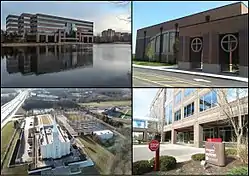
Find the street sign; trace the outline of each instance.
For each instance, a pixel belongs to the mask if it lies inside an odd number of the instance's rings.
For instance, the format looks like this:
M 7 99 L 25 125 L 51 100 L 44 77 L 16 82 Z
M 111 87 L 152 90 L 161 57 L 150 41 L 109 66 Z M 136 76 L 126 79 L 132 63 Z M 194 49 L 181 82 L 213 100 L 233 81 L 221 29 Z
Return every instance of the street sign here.
M 151 151 L 155 151 L 158 150 L 160 143 L 156 140 L 152 140 L 149 144 L 149 148 Z

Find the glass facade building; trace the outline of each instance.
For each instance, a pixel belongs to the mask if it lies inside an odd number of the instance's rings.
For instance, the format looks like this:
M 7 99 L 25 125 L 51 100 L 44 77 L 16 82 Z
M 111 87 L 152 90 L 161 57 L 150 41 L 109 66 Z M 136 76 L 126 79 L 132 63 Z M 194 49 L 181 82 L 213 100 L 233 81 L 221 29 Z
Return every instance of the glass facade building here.
M 239 88 L 219 89 L 194 89 L 196 88 L 177 89 L 167 88 L 166 91 L 165 113 L 164 120 L 165 118 L 164 132 L 164 136 L 162 137 L 162 141 L 168 141 L 172 143 L 188 143 L 193 145 L 197 147 L 202 147 L 207 138 L 222 138 L 223 142 L 226 142 L 227 144 L 231 144 L 235 134 L 233 126 L 229 123 L 227 117 L 223 113 L 222 107 L 224 101 L 230 103 L 236 103 L 237 98 L 239 98 L 241 102 L 242 110 L 242 114 L 248 121 L 248 90 Z M 246 129 L 244 129 L 244 134 L 246 134 Z M 227 119 L 226 124 L 224 119 Z M 235 106 L 229 105 L 233 107 Z

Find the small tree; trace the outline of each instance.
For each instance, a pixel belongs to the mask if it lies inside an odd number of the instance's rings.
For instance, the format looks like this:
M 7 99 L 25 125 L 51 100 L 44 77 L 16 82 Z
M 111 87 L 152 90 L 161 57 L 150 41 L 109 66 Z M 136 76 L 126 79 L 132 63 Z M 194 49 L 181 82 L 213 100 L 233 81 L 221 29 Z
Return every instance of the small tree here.
M 176 37 L 175 42 L 173 46 L 174 56 L 174 64 L 177 63 L 178 56 L 179 50 L 179 39 L 180 38 Z
M 146 48 L 146 57 L 148 57 L 149 61 L 154 59 L 154 52 L 152 47 L 150 43 L 149 43 L 147 47 Z
M 242 98 L 247 95 L 248 97 L 248 89 L 244 88 L 234 88 L 232 89 L 213 89 L 214 92 L 216 92 L 218 99 L 218 104 L 221 108 L 222 110 L 222 114 L 225 115 L 225 120 L 226 124 L 227 122 L 231 124 L 234 130 L 235 136 L 236 136 L 237 146 L 236 145 L 237 150 L 237 154 L 238 158 L 240 156 L 241 146 L 243 139 L 243 134 L 244 130 L 247 131 L 248 121 L 248 117 L 245 115 L 248 114 L 248 101 L 246 98 Z

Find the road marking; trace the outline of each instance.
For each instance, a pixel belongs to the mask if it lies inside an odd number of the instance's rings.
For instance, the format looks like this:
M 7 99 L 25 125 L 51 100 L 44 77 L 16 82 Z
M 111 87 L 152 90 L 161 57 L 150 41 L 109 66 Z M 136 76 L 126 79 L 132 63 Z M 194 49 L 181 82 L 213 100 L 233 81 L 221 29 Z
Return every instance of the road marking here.
M 172 86 L 159 83 L 155 81 L 150 80 L 148 79 L 135 76 L 132 77 L 143 81 L 144 81 L 152 83 L 157 84 L 161 86 L 168 87 L 172 87 Z
M 203 79 L 192 79 L 199 82 L 207 82 L 207 83 L 211 82 L 211 81 Z
M 169 78 L 168 77 L 156 74 L 152 74 L 148 75 L 148 73 L 140 72 L 136 72 L 140 74 L 136 74 L 140 76 L 144 75 L 143 76 L 143 77 L 147 76 L 148 77 L 157 77 L 168 81 L 172 81 L 173 83 L 171 84 L 181 83 L 192 85 L 202 87 L 208 87 L 207 85 L 203 85 L 194 83 L 188 82 L 182 79 L 173 77 Z M 147 82 L 152 82 L 152 81 L 156 82 L 158 80 L 151 80 Z M 150 79 L 142 78 L 141 77 L 142 81 L 144 79 L 148 80 Z M 173 86 L 167 85 L 170 87 L 175 87 L 177 86 Z M 163 80 L 162 80 L 158 82 L 163 82 Z M 161 83 L 157 83 L 155 84 L 159 84 Z M 188 85 L 184 85 L 187 86 L 188 88 Z M 138 78 L 139 80 L 139 77 L 137 77 Z M 133 77 L 135 77 L 134 75 Z M 168 83 L 170 84 L 172 83 Z M 182 84 L 181 86 L 183 86 Z

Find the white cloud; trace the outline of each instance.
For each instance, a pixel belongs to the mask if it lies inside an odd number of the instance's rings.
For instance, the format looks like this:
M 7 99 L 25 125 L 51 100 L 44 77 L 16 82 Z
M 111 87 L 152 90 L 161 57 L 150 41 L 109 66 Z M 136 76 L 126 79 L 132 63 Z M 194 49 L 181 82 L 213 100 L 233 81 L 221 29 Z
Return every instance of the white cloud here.
M 99 33 L 99 34 L 104 30 L 108 29 L 112 29 L 119 32 L 131 32 L 131 22 L 129 22 L 123 19 L 126 19 L 130 16 L 126 14 L 122 14 L 116 13 L 118 14 L 112 13 L 114 14 L 109 14 L 97 17 L 95 19 L 91 19 L 94 21 L 94 31 L 95 35 Z

